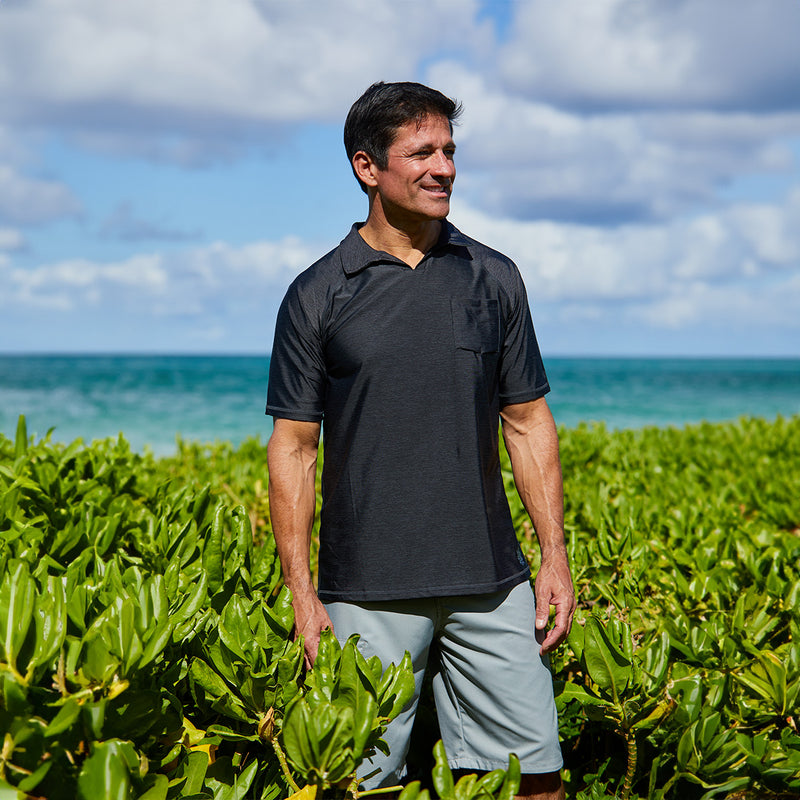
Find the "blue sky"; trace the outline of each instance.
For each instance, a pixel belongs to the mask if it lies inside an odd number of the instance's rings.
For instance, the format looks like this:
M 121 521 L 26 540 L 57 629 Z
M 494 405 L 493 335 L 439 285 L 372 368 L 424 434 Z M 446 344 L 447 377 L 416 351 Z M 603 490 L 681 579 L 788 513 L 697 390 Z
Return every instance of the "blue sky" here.
M 514 257 L 525 278 L 544 355 L 800 355 L 800 4 L 793 0 L 662 0 L 524 0 L 500 3 L 462 0 L 310 0 L 136 0 L 0 0 L 0 352 L 267 353 L 278 303 L 292 278 L 343 238 L 353 221 L 364 219 L 365 199 L 352 177 L 341 144 L 341 125 L 351 103 L 374 79 L 425 81 L 464 102 L 451 220 L 467 233 Z

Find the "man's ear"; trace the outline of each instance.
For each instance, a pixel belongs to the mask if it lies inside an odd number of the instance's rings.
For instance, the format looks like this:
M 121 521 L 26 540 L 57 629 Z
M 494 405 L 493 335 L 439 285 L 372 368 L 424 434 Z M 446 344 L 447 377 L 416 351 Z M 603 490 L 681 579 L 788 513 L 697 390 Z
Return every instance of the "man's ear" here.
M 371 157 L 364 151 L 357 151 L 352 158 L 353 171 L 363 184 L 369 187 L 373 187 L 377 185 L 377 181 L 376 177 L 378 170 L 377 165 Z

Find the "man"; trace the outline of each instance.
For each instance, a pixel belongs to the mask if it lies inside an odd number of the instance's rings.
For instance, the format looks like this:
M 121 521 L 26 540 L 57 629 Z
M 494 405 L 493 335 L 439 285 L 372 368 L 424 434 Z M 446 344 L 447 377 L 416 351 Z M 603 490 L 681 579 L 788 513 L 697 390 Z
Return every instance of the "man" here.
M 270 369 L 267 412 L 276 418 L 268 449 L 271 518 L 286 583 L 292 591 L 297 634 L 304 637 L 307 665 L 313 664 L 321 631 L 330 626 L 341 641 L 357 631 L 364 654 L 377 654 L 385 666 L 410 650 L 419 692 L 432 643 L 438 653 L 433 685 L 442 736 L 452 768 L 476 771 L 505 767 L 511 750 L 519 755 L 524 775 L 520 794 L 542 798 L 563 797 L 555 707 L 546 656 L 569 633 L 575 602 L 563 534 L 563 500 L 556 428 L 543 395 L 549 391 L 520 274 L 511 260 L 465 236 L 446 221 L 455 174 L 452 126 L 461 108 L 439 92 L 416 83 L 376 83 L 352 106 L 345 125 L 345 146 L 354 174 L 370 200 L 367 221 L 354 227 L 340 245 L 294 280 L 280 309 Z M 500 417 L 517 487 L 537 533 L 543 559 L 533 595 L 528 567 L 516 539 L 500 473 L 498 431 Z M 402 773 L 416 702 L 388 727 L 389 758 L 374 759 L 381 772 L 363 787 L 391 786 Z M 314 484 L 321 424 L 325 425 L 318 591 L 314 589 L 309 568 L 309 544 L 315 509 Z M 545 634 L 551 604 L 556 609 L 553 627 Z

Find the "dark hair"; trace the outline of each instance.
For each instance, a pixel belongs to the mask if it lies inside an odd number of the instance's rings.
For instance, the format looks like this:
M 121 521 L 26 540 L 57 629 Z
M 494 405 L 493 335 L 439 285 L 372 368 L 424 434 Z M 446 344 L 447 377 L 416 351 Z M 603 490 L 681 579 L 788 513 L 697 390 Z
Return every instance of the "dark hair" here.
M 440 115 L 447 118 L 451 128 L 461 113 L 461 104 L 447 97 L 439 91 L 418 83 L 410 82 L 398 82 L 392 83 L 376 82 L 371 85 L 352 106 L 346 118 L 344 129 L 344 145 L 352 167 L 353 156 L 361 150 L 370 156 L 382 171 L 388 167 L 388 151 L 395 138 L 398 129 L 412 120 L 420 122 L 429 115 Z M 362 190 L 367 191 L 366 187 L 356 175 Z

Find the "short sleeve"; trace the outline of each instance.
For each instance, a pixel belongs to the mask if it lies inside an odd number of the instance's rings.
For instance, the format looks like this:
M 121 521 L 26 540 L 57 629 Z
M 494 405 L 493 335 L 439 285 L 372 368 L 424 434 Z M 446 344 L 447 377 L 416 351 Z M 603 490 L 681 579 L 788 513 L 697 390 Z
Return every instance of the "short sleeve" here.
M 504 306 L 504 324 L 499 383 L 499 395 L 501 406 L 533 400 L 545 395 L 550 390 L 536 337 L 524 283 L 516 266 L 512 264 L 512 270 L 504 287 L 507 291 L 507 297 Z
M 279 309 L 272 352 L 270 358 L 266 413 L 274 417 L 313 422 L 321 421 L 323 417 L 323 403 L 325 383 L 325 368 L 319 317 L 313 295 L 305 291 L 299 278 L 290 287 Z

